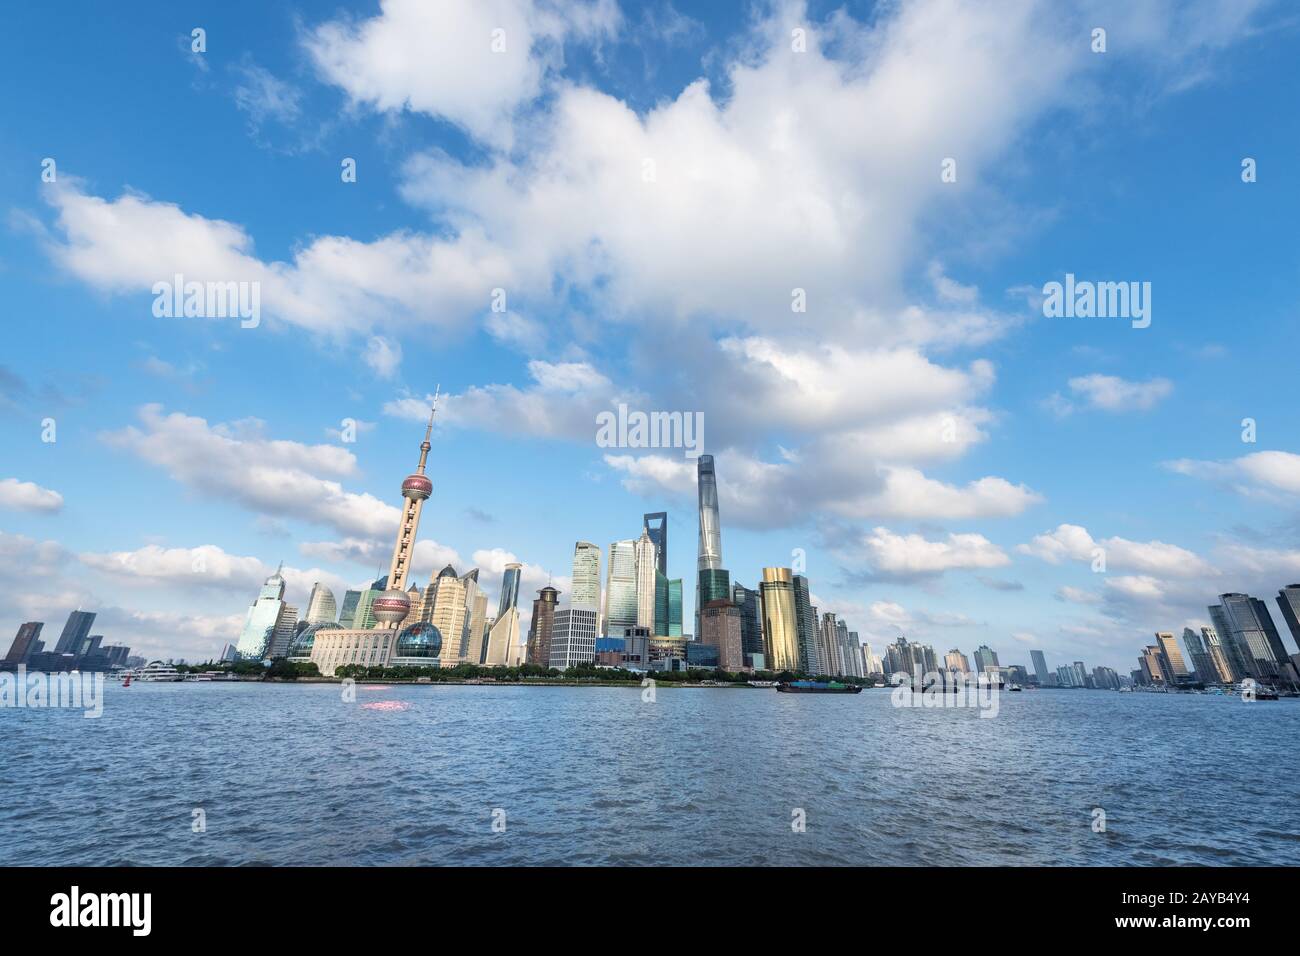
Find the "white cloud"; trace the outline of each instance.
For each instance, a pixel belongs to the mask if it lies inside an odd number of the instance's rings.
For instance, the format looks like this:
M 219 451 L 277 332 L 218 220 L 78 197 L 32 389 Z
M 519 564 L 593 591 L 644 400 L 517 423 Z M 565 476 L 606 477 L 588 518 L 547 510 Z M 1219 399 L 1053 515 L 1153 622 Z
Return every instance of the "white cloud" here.
M 380 336 L 372 336 L 369 340 L 363 356 L 366 363 L 379 377 L 387 379 L 392 378 L 396 374 L 402 359 L 402 349 L 399 342 Z
M 27 482 L 12 478 L 0 479 L 0 507 L 23 511 L 52 513 L 60 511 L 64 502 L 61 494 L 31 482 Z
M 1300 495 L 1300 455 L 1281 451 L 1260 451 L 1229 461 L 1202 461 L 1182 459 L 1165 463 L 1166 467 L 1180 474 L 1226 483 L 1245 495 L 1279 492 L 1289 495 Z
M 902 576 L 935 574 L 954 569 L 990 568 L 1006 566 L 1011 561 L 1003 551 L 981 534 L 949 534 L 945 540 L 930 540 L 919 534 L 900 535 L 883 527 L 876 527 L 862 542 L 863 549 L 874 570 L 881 574 Z
M 1216 571 L 1208 562 L 1189 550 L 1159 541 L 1139 542 L 1116 536 L 1100 540 L 1094 539 L 1084 527 L 1062 523 L 1055 530 L 1035 536 L 1030 542 L 1016 547 L 1020 553 L 1034 556 L 1051 564 L 1059 564 L 1064 561 L 1093 562 L 1098 548 L 1104 551 L 1106 570 L 1132 570 L 1161 576 L 1186 577 L 1213 575 Z
M 382 0 L 380 15 L 357 22 L 329 21 L 310 32 L 304 42 L 322 78 L 344 89 L 352 101 L 382 111 L 413 110 L 455 123 L 477 138 L 505 148 L 511 141 L 511 121 L 515 110 L 539 96 L 548 70 L 561 62 L 557 44 L 567 38 L 597 39 L 614 33 L 620 20 L 614 0 L 562 3 L 539 0 Z
M 262 422 L 252 420 L 213 426 L 203 419 L 174 412 L 166 415 L 160 405 L 152 404 L 140 408 L 141 427 L 132 426 L 101 436 L 110 446 L 127 451 L 164 470 L 175 480 L 197 492 L 237 503 L 255 512 L 275 518 L 288 518 L 332 527 L 344 535 L 384 537 L 396 532 L 400 510 L 368 493 L 347 492 L 335 478 L 355 475 L 356 458 L 345 449 L 329 445 L 309 445 L 264 437 Z
M 1156 378 L 1143 382 L 1130 381 L 1114 376 L 1094 373 L 1086 376 L 1077 377 L 1069 379 L 1069 386 L 1089 407 L 1112 412 L 1125 412 L 1141 410 L 1148 410 L 1172 393 L 1172 382 L 1163 378 Z M 1057 410 L 1063 412 L 1069 409 L 1068 403 L 1063 406 L 1059 395 L 1050 400 Z

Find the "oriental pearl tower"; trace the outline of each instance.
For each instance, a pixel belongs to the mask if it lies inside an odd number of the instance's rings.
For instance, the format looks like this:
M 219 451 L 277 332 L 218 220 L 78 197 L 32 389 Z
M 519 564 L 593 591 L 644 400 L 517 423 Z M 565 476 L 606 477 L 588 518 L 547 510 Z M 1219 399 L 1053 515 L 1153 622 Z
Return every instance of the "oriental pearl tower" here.
M 423 503 L 431 496 L 433 485 L 425 473 L 428 455 L 431 448 L 430 437 L 438 400 L 438 390 L 436 390 L 416 472 L 408 476 L 402 483 L 401 490 L 404 501 L 404 507 L 388 577 L 388 588 L 373 601 L 371 608 L 374 618 L 385 628 L 396 628 L 410 613 L 410 599 L 405 589 L 406 581 Z

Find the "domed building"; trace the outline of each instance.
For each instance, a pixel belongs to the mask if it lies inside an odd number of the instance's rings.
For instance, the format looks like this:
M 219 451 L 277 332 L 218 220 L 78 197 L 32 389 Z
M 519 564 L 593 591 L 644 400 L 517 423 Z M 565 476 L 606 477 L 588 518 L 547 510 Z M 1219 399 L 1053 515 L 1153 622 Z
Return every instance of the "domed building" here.
M 320 622 L 322 623 L 309 624 L 296 635 L 287 655 L 288 660 L 299 662 L 305 662 L 310 661 L 317 633 L 321 631 L 340 630 L 344 629 L 338 624 L 333 622 Z
M 443 637 L 438 628 L 430 622 L 420 621 L 404 627 L 399 633 L 389 663 L 394 666 L 437 666 L 443 647 Z

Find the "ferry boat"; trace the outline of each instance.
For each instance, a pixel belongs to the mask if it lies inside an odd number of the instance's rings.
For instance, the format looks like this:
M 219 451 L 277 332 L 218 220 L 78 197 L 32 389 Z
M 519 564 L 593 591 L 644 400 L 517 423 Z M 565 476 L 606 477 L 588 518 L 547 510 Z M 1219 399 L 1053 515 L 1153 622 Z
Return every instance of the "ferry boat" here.
M 159 661 L 153 661 L 137 674 L 137 679 L 141 682 L 179 682 L 183 680 L 182 676 L 172 665 Z
M 845 684 L 835 681 L 824 682 L 820 681 L 797 680 L 777 684 L 776 691 L 786 693 L 813 693 L 856 694 L 861 692 L 862 687 L 858 685 Z

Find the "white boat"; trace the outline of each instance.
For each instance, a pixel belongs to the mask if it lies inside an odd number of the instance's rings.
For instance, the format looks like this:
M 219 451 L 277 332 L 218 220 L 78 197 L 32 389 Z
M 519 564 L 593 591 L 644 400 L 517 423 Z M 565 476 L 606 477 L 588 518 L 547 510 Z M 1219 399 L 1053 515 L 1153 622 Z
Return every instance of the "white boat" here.
M 183 680 L 182 676 L 172 665 L 159 661 L 153 661 L 139 672 L 136 679 L 141 682 L 178 682 Z

